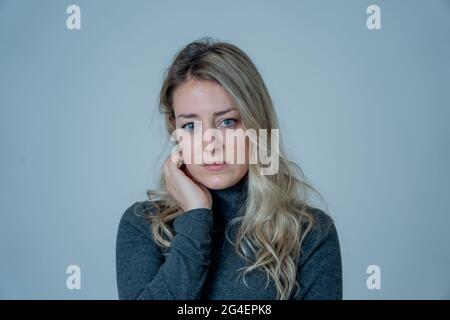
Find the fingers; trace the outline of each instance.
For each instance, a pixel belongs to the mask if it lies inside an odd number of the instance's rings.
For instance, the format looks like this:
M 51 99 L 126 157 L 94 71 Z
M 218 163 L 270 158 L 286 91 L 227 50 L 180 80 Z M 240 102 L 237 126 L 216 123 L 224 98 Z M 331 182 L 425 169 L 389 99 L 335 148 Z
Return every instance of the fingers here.
M 178 193 L 179 192 L 175 189 L 177 186 L 176 182 L 174 181 L 175 177 L 174 178 L 173 170 L 175 169 L 175 165 L 173 163 L 172 159 L 169 157 L 164 163 L 163 168 L 165 184 L 168 192 L 172 195 L 174 195 Z M 178 203 L 177 199 L 174 196 L 174 200 Z
M 179 145 L 178 144 L 171 150 L 170 157 L 175 166 L 179 168 L 183 163 L 183 152 Z
M 175 157 L 175 159 L 171 156 L 165 161 L 164 166 L 164 173 L 166 174 L 170 174 L 174 172 L 174 169 L 181 167 L 181 166 L 183 163 L 183 161 L 181 157 L 179 156 Z
M 176 187 L 179 182 L 180 184 L 183 178 L 187 178 L 185 172 L 177 167 L 177 165 L 173 163 L 173 158 L 169 157 L 165 162 L 163 166 L 163 171 L 166 184 L 167 188 L 173 187 L 171 188 Z M 181 166 L 182 162 L 178 160 L 177 159 L 177 164 Z M 174 184 L 174 186 L 170 185 Z
M 172 196 L 177 204 L 185 211 L 189 210 L 189 208 L 211 207 L 212 198 L 207 188 L 202 185 L 190 175 L 188 170 L 184 171 L 176 167 L 171 157 L 169 157 L 164 164 L 164 177 L 167 190 Z
M 167 190 L 172 196 L 175 201 L 179 206 L 185 210 L 183 196 L 183 189 L 186 185 L 187 181 L 185 181 L 187 178 L 184 172 L 178 168 L 176 166 L 170 156 L 164 163 L 163 168 L 165 183 Z

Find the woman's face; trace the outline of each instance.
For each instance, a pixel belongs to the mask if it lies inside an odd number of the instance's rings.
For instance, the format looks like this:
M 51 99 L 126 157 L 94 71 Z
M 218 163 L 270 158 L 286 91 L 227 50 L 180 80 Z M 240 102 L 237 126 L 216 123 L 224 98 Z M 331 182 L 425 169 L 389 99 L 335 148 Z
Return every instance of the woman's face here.
M 223 189 L 231 186 L 238 182 L 248 171 L 248 152 L 249 141 L 241 131 L 236 131 L 238 138 L 226 139 L 226 130 L 234 133 L 235 128 L 245 130 L 241 118 L 240 112 L 225 89 L 219 84 L 213 81 L 205 80 L 195 80 L 191 79 L 177 88 L 173 95 L 173 105 L 175 117 L 172 121 L 176 128 L 182 128 L 183 138 L 180 142 L 182 150 L 182 156 L 186 164 L 186 172 L 194 181 L 214 190 Z M 214 162 L 219 163 L 225 163 L 225 165 L 218 168 L 203 165 Z M 194 134 L 198 134 L 201 139 L 198 144 L 194 144 Z M 186 154 L 190 149 L 191 155 L 190 164 L 186 158 Z M 212 136 L 213 131 L 207 129 L 217 129 L 214 135 L 221 134 L 221 138 Z M 227 151 L 233 154 L 232 158 L 226 155 Z M 194 162 L 196 155 L 200 162 Z

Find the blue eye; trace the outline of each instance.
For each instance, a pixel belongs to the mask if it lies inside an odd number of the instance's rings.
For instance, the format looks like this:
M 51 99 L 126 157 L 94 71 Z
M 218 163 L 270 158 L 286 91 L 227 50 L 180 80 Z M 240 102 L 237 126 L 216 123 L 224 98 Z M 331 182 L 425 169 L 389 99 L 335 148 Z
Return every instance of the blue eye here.
M 222 123 L 223 123 L 225 127 L 230 127 L 234 126 L 237 122 L 237 120 L 235 119 L 227 118 L 229 119 L 225 119 Z
M 195 128 L 193 128 L 194 123 L 193 122 L 189 122 L 185 124 L 184 124 L 181 128 L 185 129 L 189 131 L 191 131 Z M 192 127 L 187 127 L 190 125 L 192 125 Z

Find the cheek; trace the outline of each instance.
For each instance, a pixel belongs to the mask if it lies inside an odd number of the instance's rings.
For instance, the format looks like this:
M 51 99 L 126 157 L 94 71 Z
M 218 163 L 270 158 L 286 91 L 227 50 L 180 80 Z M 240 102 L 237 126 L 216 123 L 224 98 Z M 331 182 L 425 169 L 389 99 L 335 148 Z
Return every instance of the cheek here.
M 190 164 L 192 165 L 186 165 L 186 167 L 184 171 L 187 176 L 193 181 L 196 183 L 198 183 L 202 184 L 204 179 L 203 178 L 204 174 L 201 173 L 198 165 L 194 165 Z
M 250 151 L 249 144 L 249 139 L 244 135 L 246 134 L 242 134 L 235 138 L 234 139 L 234 143 L 227 143 L 227 150 L 232 149 L 234 154 L 234 163 L 237 164 L 243 164 L 243 161 L 248 164 L 249 154 L 249 149 Z
M 191 165 L 195 164 L 195 158 L 194 156 L 196 153 L 201 155 L 201 144 L 194 145 L 194 138 L 193 136 L 191 137 L 183 137 L 179 144 L 181 149 L 181 154 L 183 158 L 185 161 L 186 165 Z

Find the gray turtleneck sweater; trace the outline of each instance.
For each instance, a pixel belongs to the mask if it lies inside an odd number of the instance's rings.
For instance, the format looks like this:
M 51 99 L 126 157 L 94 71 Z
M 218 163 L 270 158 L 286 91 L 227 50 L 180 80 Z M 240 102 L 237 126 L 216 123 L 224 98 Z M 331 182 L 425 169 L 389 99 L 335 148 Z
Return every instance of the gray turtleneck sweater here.
M 225 237 L 224 226 L 232 219 L 242 214 L 240 210 L 247 193 L 246 176 L 234 186 L 220 190 L 210 190 L 213 198 L 212 209 L 204 208 L 192 209 L 173 220 L 171 225 L 175 233 L 168 251 L 163 251 L 153 240 L 149 221 L 146 215 L 154 213 L 156 209 L 150 201 L 136 202 L 127 209 L 121 219 L 118 230 L 116 246 L 116 268 L 119 299 L 174 300 L 208 299 L 213 300 L 276 299 L 276 289 L 272 279 L 260 270 L 245 274 L 246 287 L 237 270 L 245 266 L 245 261 L 234 251 L 234 247 Z M 303 243 L 297 271 L 300 289 L 297 293 L 294 289 L 290 299 L 342 299 L 342 264 L 338 236 L 332 219 L 319 209 L 309 207 L 317 221 L 316 226 L 306 237 Z M 233 241 L 237 226 L 230 229 L 229 235 Z

